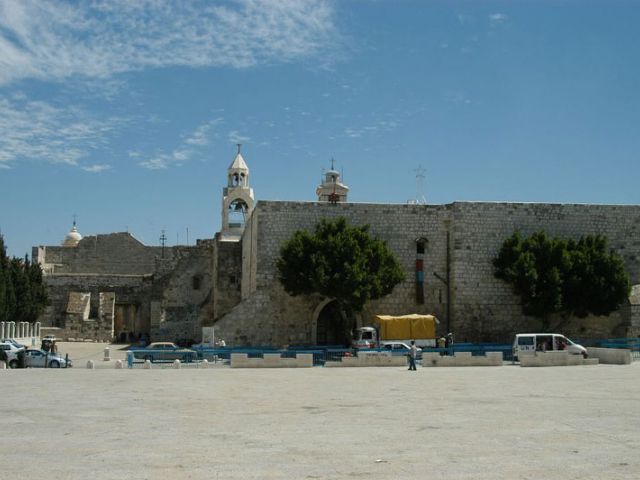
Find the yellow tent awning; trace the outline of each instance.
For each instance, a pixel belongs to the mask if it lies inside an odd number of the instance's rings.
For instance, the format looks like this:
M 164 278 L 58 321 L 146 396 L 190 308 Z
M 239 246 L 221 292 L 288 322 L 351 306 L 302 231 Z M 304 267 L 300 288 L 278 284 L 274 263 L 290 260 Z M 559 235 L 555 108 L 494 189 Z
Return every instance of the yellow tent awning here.
M 375 321 L 380 327 L 380 336 L 382 340 L 436 339 L 436 326 L 439 322 L 435 316 L 431 315 L 410 314 L 401 316 L 381 315 L 376 315 Z

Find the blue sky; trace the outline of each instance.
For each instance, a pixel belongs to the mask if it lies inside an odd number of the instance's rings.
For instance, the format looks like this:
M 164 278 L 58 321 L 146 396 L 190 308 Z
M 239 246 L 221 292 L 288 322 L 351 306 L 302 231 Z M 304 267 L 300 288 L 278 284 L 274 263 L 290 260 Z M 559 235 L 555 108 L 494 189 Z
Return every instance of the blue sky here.
M 0 228 L 11 255 L 21 256 L 35 245 L 59 245 L 77 214 L 78 230 L 84 235 L 128 230 L 147 245 L 156 245 L 163 229 L 171 245 L 201 238 L 211 238 L 220 226 L 221 194 L 238 141 L 251 171 L 250 181 L 258 200 L 314 200 L 321 174 L 333 156 L 351 190 L 349 201 L 403 203 L 417 197 L 416 168 L 426 170 L 421 193 L 432 204 L 467 200 L 640 204 L 640 90 L 640 1 L 344 1 L 246 0 L 213 2 L 0 0 Z

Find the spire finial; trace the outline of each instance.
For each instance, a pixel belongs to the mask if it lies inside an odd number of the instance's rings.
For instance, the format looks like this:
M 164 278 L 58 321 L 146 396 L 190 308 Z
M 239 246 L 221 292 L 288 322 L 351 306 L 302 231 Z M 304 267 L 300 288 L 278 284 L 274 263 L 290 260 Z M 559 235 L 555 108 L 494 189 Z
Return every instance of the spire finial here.
M 73 227 L 77 227 L 76 226 L 77 215 L 75 213 L 73 216 Z
M 331 169 L 334 170 L 334 159 L 332 156 L 331 163 Z
M 241 143 L 237 143 L 238 151 L 237 153 L 240 154 L 241 150 L 242 143 L 241 145 Z

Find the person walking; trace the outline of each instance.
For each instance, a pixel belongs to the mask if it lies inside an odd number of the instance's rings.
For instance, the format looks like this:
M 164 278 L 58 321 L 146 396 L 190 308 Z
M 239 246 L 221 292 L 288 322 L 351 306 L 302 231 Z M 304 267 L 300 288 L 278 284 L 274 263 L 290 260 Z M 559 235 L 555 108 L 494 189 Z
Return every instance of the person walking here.
M 8 356 L 5 350 L 4 349 L 0 349 L 0 363 L 2 364 L 0 367 L 0 369 L 4 369 L 8 367 Z
M 417 348 L 414 340 L 412 340 L 408 357 L 409 357 L 409 366 L 408 370 L 413 370 L 413 371 L 417 370 L 416 367 Z

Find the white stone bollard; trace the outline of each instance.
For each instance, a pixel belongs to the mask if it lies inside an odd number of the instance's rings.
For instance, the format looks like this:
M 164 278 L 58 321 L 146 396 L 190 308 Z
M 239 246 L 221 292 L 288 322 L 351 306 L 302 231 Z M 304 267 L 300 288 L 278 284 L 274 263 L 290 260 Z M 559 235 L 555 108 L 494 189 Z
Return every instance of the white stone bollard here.
M 143 368 L 146 369 L 150 369 L 152 368 L 151 361 L 147 359 L 144 362 Z
M 104 361 L 109 361 L 111 360 L 110 355 L 110 351 L 109 347 L 105 347 L 104 352 Z
M 94 364 L 93 360 L 89 360 L 86 365 L 87 369 L 94 369 Z
M 203 359 L 205 360 L 202 360 L 201 365 L 202 368 L 207 368 L 209 367 L 209 363 L 207 359 Z
M 115 368 L 117 369 L 121 369 L 123 368 L 123 364 L 122 360 L 117 360 L 115 363 Z
M 3 361 L 1 361 L 0 364 L 0 369 L 6 369 L 7 367 L 5 362 Z
M 179 369 L 181 368 L 181 364 L 180 360 L 176 359 L 175 359 L 173 363 L 173 365 L 175 369 Z

